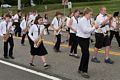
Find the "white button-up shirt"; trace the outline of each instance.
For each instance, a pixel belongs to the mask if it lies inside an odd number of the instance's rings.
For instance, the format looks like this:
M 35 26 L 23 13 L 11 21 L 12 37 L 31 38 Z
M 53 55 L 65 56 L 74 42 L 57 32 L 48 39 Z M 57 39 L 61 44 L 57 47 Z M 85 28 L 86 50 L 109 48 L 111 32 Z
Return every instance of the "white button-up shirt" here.
M 19 18 L 18 14 L 15 14 L 13 17 L 14 22 L 18 22 Z
M 8 33 L 13 33 L 14 29 L 12 25 L 12 22 L 8 22 L 8 25 L 7 23 L 4 19 L 0 24 L 0 35 L 2 36 L 7 33 L 8 30 L 10 32 Z
M 27 27 L 27 23 L 25 19 L 23 19 L 20 24 L 20 26 L 22 30 L 22 31 Z
M 57 29 L 61 26 L 62 22 L 62 20 L 60 19 L 58 20 L 55 16 L 54 19 L 53 19 L 51 24 L 54 26 L 51 26 L 55 29 Z M 59 33 L 55 31 L 54 30 L 54 34 L 57 35 L 61 32 L 59 32 Z
M 33 14 L 29 16 L 28 22 L 30 25 L 28 26 L 31 26 L 32 23 L 33 25 L 36 17 L 36 15 L 33 15 Z
M 83 18 L 79 19 L 78 27 L 77 28 L 77 32 L 76 36 L 84 38 L 88 38 L 92 35 L 91 34 L 95 29 L 95 27 L 92 27 L 91 23 L 90 25 L 90 20 L 89 20 L 85 17 L 81 17 Z
M 41 34 L 44 30 L 45 26 L 43 25 L 38 25 L 34 24 L 30 27 L 29 32 L 28 34 L 32 41 L 34 41 L 38 39 L 39 35 L 41 35 Z M 40 34 L 38 33 L 38 29 L 40 29 Z M 39 27 L 41 28 L 38 28 Z
M 114 18 L 114 16 L 111 23 L 113 27 L 110 27 L 110 30 L 114 30 L 116 28 L 117 24 L 116 25 L 117 18 Z
M 72 23 L 71 27 L 75 30 L 77 30 L 77 28 L 79 21 L 77 17 L 77 21 L 74 16 L 72 18 L 71 16 L 72 22 Z M 70 33 L 77 33 L 75 32 L 71 29 L 70 28 Z
M 62 23 L 62 20 L 60 19 L 58 20 L 55 16 L 54 19 L 53 19 L 51 24 L 52 24 L 55 29 L 58 29 Z
M 97 17 L 96 19 L 96 23 L 99 25 L 99 29 L 102 25 L 103 21 L 107 19 L 108 18 L 105 14 L 105 16 L 100 13 Z M 105 27 L 101 28 L 101 32 L 98 32 L 98 30 L 95 30 L 96 33 L 107 33 L 105 32 L 109 30 L 109 25 L 105 25 Z M 108 21 L 107 23 L 109 23 Z

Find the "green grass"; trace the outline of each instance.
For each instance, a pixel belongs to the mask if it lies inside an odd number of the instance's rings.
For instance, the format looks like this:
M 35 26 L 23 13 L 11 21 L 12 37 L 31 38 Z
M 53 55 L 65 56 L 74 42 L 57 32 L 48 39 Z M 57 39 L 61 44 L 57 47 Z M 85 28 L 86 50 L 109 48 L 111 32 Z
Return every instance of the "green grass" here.
M 80 11 L 84 11 L 82 10 L 86 7 L 91 7 L 93 9 L 94 15 L 94 17 L 97 13 L 98 15 L 99 9 L 100 7 L 104 5 L 105 6 L 107 7 L 108 11 L 108 13 L 112 14 L 114 11 L 120 11 L 120 0 L 112 0 L 108 1 L 101 1 L 91 2 L 87 2 L 73 3 L 73 6 L 72 11 L 75 9 L 79 9 Z M 44 5 L 38 5 L 34 7 L 25 7 L 23 10 L 24 13 L 26 13 L 33 10 L 37 10 L 42 16 L 44 13 L 47 13 L 50 18 L 50 21 L 52 19 L 56 11 L 59 11 L 64 12 L 63 5 L 59 4 L 48 4 L 47 7 L 48 5 L 48 9 L 46 10 L 44 9 Z M 3 13 L 9 12 L 7 11 L 10 10 L 14 12 L 15 13 L 17 9 L 15 6 L 14 8 L 6 9 L 1 10 L 1 7 L 0 10 L 0 15 L 3 11 Z M 65 12 L 66 16 L 69 12 L 69 11 L 66 7 Z

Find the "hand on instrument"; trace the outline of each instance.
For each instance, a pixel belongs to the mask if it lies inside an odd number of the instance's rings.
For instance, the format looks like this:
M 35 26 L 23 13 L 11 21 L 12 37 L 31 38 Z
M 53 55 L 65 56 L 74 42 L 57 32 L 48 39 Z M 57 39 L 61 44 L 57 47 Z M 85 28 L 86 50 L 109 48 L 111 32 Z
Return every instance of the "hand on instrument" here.
M 97 29 L 100 27 L 98 26 L 100 25 L 96 24 L 93 26 Z

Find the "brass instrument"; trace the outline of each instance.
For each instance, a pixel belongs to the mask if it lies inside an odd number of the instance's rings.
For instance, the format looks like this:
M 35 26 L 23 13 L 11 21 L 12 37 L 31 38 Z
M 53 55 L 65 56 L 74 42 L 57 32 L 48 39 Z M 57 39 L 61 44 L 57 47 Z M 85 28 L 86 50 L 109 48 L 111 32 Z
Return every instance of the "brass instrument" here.
M 93 27 L 95 25 L 95 21 L 94 18 L 91 18 L 90 21 L 91 26 Z
M 57 35 L 61 32 L 63 27 L 65 27 L 67 18 L 65 18 L 62 20 L 62 24 L 60 26 L 58 31 L 55 31 L 56 36 Z
M 8 38 L 11 37 L 10 29 L 12 28 L 12 25 L 9 28 L 8 30 L 6 30 L 6 34 L 3 35 L 3 40 L 4 42 L 7 42 Z M 7 29 L 7 28 L 6 28 Z
M 43 41 L 42 37 L 40 36 L 42 35 L 40 35 L 36 42 L 35 44 L 34 42 L 34 48 L 38 48 Z
M 118 19 L 114 22 L 116 22 L 116 28 L 115 26 L 114 31 L 118 32 L 120 28 L 120 18 L 116 18 Z
M 8 38 L 12 36 L 11 35 L 8 31 L 5 35 L 4 33 L 3 40 L 5 42 L 7 42 Z
M 23 30 L 24 34 L 28 32 L 29 28 L 30 27 L 27 27 Z

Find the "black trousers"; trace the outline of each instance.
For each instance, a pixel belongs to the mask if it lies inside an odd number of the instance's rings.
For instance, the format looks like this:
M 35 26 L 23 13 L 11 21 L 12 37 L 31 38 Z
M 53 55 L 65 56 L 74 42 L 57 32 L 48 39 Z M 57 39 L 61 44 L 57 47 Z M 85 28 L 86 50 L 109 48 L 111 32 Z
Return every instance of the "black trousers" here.
M 46 30 L 48 34 L 50 34 L 48 29 L 50 25 L 51 24 L 44 24 Z
M 73 53 L 74 50 L 74 54 L 77 54 L 77 38 L 75 33 L 70 33 L 71 43 L 71 48 L 70 53 Z
M 110 45 L 113 38 L 114 34 L 115 36 L 117 41 L 120 48 L 120 37 L 119 32 L 113 31 L 111 29 L 110 34 Z
M 59 35 L 56 35 L 57 40 L 54 47 L 55 50 L 59 51 L 60 49 L 61 38 L 61 34 L 57 34 Z
M 24 44 L 25 38 L 27 34 L 28 37 L 28 32 L 22 35 L 21 44 Z
M 13 36 L 12 36 L 8 38 L 7 42 L 4 42 L 4 57 L 9 56 L 7 55 L 12 56 L 13 55 L 13 51 L 14 45 Z M 8 52 L 8 42 L 10 46 L 9 51 L 9 55 Z
M 14 22 L 15 27 L 16 25 L 15 30 L 15 36 L 21 37 L 21 32 L 20 23 L 18 22 Z
M 89 38 L 85 38 L 77 37 L 77 41 L 78 43 L 81 48 L 82 55 L 79 67 L 79 70 L 84 72 L 88 72 L 88 68 L 89 60 Z

